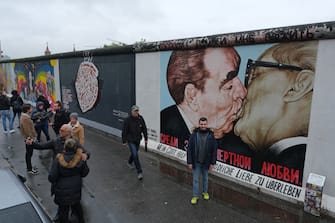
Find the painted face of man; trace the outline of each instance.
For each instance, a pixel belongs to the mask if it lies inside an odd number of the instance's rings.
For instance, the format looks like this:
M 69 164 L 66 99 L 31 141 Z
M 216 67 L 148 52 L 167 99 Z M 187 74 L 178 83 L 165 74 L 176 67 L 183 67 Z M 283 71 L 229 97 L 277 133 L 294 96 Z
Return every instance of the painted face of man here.
M 198 91 L 198 96 L 197 100 L 199 105 L 199 115 L 204 116 L 208 118 L 208 125 L 215 130 L 217 139 L 221 137 L 232 130 L 234 121 L 237 113 L 241 107 L 243 98 L 246 96 L 246 89 L 237 76 L 239 61 L 236 51 L 224 49 L 212 49 L 207 50 L 204 59 L 205 66 L 210 75 L 205 84 L 203 91 Z
M 285 104 L 283 97 L 286 93 L 290 85 L 290 75 L 288 70 L 281 70 L 277 68 L 263 67 L 256 67 L 250 71 L 248 83 L 248 93 L 244 101 L 244 104 L 239 115 L 239 119 L 236 124 L 234 130 L 235 134 L 237 135 L 254 150 L 262 150 L 270 146 L 275 142 L 279 140 L 278 137 L 279 126 L 281 123 L 280 118 L 285 116 Z M 271 55 L 267 54 L 260 58 L 260 61 L 265 61 L 277 63 Z

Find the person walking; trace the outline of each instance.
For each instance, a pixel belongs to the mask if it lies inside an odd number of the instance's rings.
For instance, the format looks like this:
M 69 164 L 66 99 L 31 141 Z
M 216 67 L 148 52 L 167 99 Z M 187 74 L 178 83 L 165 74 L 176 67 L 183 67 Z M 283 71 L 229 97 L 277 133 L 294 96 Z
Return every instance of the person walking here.
M 20 130 L 24 138 L 26 150 L 25 160 L 26 162 L 27 172 L 30 174 L 34 174 L 32 175 L 38 174 L 38 171 L 34 168 L 32 167 L 31 160 L 33 153 L 33 146 L 26 143 L 27 141 L 35 139 L 37 134 L 36 133 L 33 122 L 32 121 L 30 115 L 32 112 L 32 106 L 29 104 L 24 104 L 22 107 L 22 114 L 20 122 Z
M 13 123 L 14 123 L 16 115 L 18 116 L 18 121 L 19 123 L 18 128 L 20 128 L 20 121 L 22 110 L 23 101 L 21 97 L 18 94 L 17 90 L 14 90 L 11 92 L 12 96 L 10 99 L 10 104 L 12 108 L 13 114 Z
M 4 134 L 11 133 L 15 133 L 15 131 L 13 128 L 13 121 L 12 114 L 10 108 L 10 100 L 7 96 L 5 92 L 1 90 L 0 93 L 0 114 L 2 121 L 3 130 Z M 7 127 L 7 119 L 9 123 L 9 130 Z
M 69 125 L 71 125 L 72 129 L 72 134 L 73 138 L 77 140 L 83 147 L 84 145 L 84 127 L 79 123 L 78 118 L 78 113 L 74 113 L 76 112 L 70 114 L 70 120 Z
M 64 144 L 64 148 L 65 152 L 57 154 L 56 159 L 53 161 L 51 169 L 49 174 L 48 179 L 53 185 L 55 194 L 54 201 L 59 207 L 59 219 L 60 223 L 66 223 L 70 222 L 68 218 L 70 207 L 72 211 L 72 214 L 76 216 L 79 223 L 84 223 L 83 211 L 80 203 L 81 199 L 82 182 L 82 178 L 87 176 L 89 172 L 89 169 L 86 162 L 82 160 L 83 149 L 77 148 L 77 144 L 75 140 L 70 138 L 66 140 Z
M 130 150 L 130 156 L 127 165 L 131 168 L 133 168 L 133 161 L 135 164 L 137 171 L 139 181 L 143 179 L 143 175 L 141 165 L 139 159 L 138 153 L 140 142 L 142 138 L 142 134 L 143 134 L 145 141 L 146 146 L 147 144 L 148 139 L 147 128 L 144 119 L 139 113 L 139 108 L 137 105 L 133 105 L 131 109 L 131 115 L 126 119 L 125 119 L 122 132 L 122 138 L 123 144 L 128 144 L 128 146 Z
M 203 117 L 199 119 L 199 127 L 194 130 L 190 137 L 187 152 L 187 163 L 190 170 L 191 168 L 193 175 L 193 196 L 191 200 L 191 204 L 197 204 L 199 197 L 200 193 L 199 181 L 200 175 L 202 175 L 203 187 L 203 193 L 202 193 L 204 200 L 209 200 L 208 187 L 208 171 L 213 169 L 214 165 L 216 164 L 217 148 L 217 143 L 215 139 L 214 134 L 208 127 L 208 122 L 207 118 Z

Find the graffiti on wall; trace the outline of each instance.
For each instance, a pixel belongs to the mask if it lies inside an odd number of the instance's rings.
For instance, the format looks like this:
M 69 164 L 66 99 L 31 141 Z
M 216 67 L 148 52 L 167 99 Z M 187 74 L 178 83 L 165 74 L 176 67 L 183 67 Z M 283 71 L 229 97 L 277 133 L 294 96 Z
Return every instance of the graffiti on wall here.
M 16 86 L 15 87 L 19 94 L 27 101 L 31 102 L 35 102 L 38 96 L 42 95 L 47 98 L 51 105 L 54 104 L 57 99 L 56 83 L 58 76 L 58 60 L 48 60 L 46 61 L 33 62 L 19 63 L 12 63 Z
M 92 61 L 92 57 L 86 57 L 82 63 L 79 66 L 76 77 L 75 84 L 76 93 L 79 105 L 82 112 L 84 113 L 92 109 L 97 104 L 99 93 L 99 88 L 98 77 L 99 73 L 98 70 Z
M 307 25 L 294 26 L 259 30 L 242 32 L 227 34 L 222 34 L 209 36 L 190 38 L 172 40 L 143 43 L 138 43 L 134 45 L 134 50 L 137 52 L 170 50 L 180 50 L 195 49 L 211 47 L 223 47 L 245 45 L 265 43 L 287 42 L 294 41 L 300 41 L 324 39 L 330 39 L 335 38 L 335 22 L 328 22 L 324 23 L 320 23 Z
M 198 125 L 199 117 L 207 117 L 209 126 L 213 130 L 219 146 L 217 156 L 217 160 L 223 163 L 295 185 L 301 186 L 302 182 L 307 140 L 316 61 L 318 45 L 317 40 L 307 42 L 298 42 L 239 47 L 213 48 L 171 52 L 169 57 L 162 57 L 162 64 L 168 64 L 161 69 L 162 84 L 165 80 L 167 88 L 163 88 L 161 94 L 161 143 L 187 151 L 188 136 Z

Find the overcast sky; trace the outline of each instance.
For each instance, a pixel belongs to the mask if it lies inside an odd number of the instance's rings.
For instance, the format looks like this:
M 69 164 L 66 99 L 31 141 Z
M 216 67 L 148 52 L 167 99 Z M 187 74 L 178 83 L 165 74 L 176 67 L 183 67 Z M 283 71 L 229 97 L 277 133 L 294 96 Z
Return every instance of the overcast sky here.
M 12 58 L 30 57 L 43 55 L 47 42 L 52 53 L 68 52 L 73 50 L 73 44 L 77 50 L 84 50 L 101 47 L 105 44 L 111 44 L 112 40 L 131 44 L 143 38 L 150 42 L 163 40 L 210 35 L 277 27 L 322 22 L 335 21 L 335 0 L 279 0 L 275 1 L 267 0 L 162 0 L 55 0 L 51 1 L 43 0 L 0 0 L 0 21 L 1 27 L 0 36 L 1 46 L 4 53 Z

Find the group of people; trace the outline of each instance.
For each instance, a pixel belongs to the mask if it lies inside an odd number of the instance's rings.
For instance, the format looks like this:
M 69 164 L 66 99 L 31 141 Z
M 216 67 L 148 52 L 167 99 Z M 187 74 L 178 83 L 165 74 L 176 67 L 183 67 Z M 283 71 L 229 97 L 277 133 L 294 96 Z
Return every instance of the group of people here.
M 84 141 L 84 127 L 78 122 L 78 113 L 71 113 L 64 109 L 62 103 L 59 101 L 56 102 L 54 107 L 53 122 L 48 121 L 50 117 L 44 103 L 40 101 L 36 103 L 37 107 L 33 110 L 32 104 L 22 104 L 22 113 L 20 121 L 20 129 L 25 142 L 26 152 L 25 158 L 28 174 L 34 175 L 38 174 L 38 170 L 32 166 L 31 161 L 34 149 L 39 150 L 53 150 L 53 159 L 48 179 L 51 183 L 51 194 L 55 196 L 54 201 L 59 206 L 55 220 L 62 223 L 69 222 L 69 213 L 71 208 L 72 216 L 76 216 L 79 222 L 84 222 L 83 212 L 80 203 L 81 197 L 82 179 L 90 172 L 86 161 L 89 157 L 89 152 L 83 147 Z M 56 135 L 55 139 L 50 139 L 48 128 L 50 124 L 53 128 Z M 47 140 L 46 142 L 41 142 L 41 131 L 43 131 Z
M 23 105 L 23 101 L 21 97 L 18 94 L 16 90 L 11 91 L 12 95 L 13 96 L 9 97 L 8 97 L 5 91 L 4 92 L 1 86 L 0 87 L 1 91 L 0 92 L 0 113 L 2 124 L 4 134 L 6 134 L 11 133 L 11 134 L 16 132 L 13 125 L 16 116 L 18 116 L 18 120 L 20 120 L 22 110 L 21 106 Z M 7 122 L 8 120 L 8 124 L 7 126 Z

